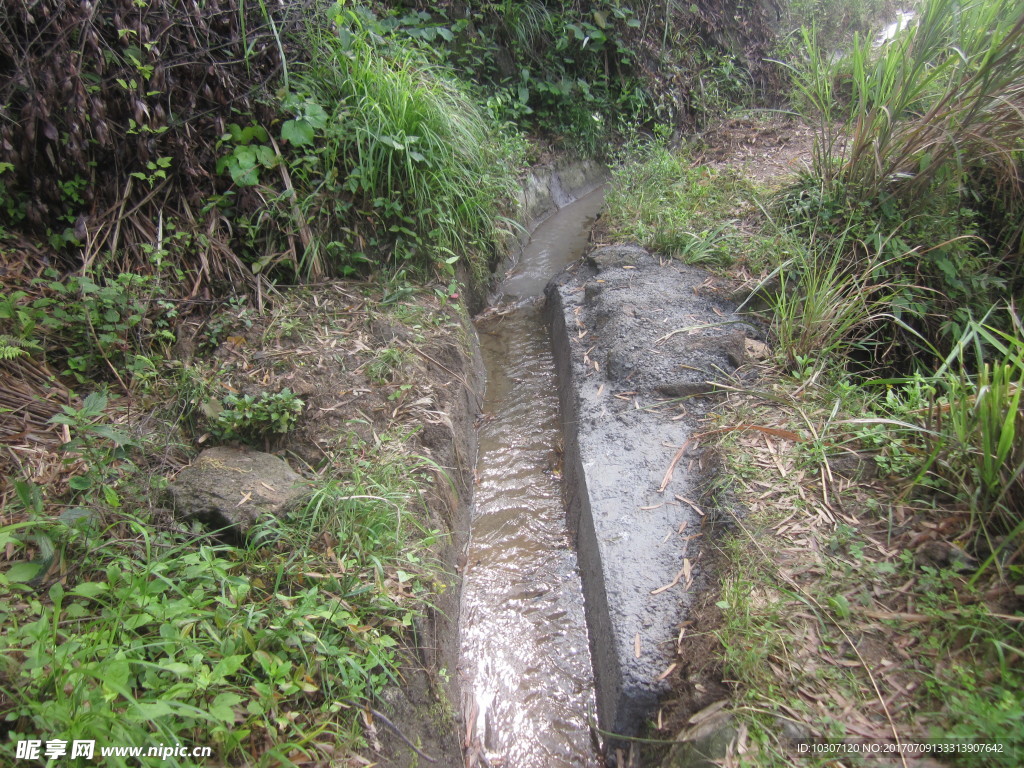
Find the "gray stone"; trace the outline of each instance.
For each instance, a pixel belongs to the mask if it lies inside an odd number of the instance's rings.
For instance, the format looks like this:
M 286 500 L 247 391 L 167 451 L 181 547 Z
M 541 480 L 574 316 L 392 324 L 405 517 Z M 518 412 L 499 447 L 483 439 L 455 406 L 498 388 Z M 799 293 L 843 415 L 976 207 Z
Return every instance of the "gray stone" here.
M 791 745 L 808 743 L 812 740 L 813 735 L 809 727 L 804 724 L 791 719 L 777 716 L 775 720 L 782 740 Z
M 679 398 L 708 395 L 717 391 L 714 383 L 698 378 L 682 379 L 659 383 L 655 387 L 656 392 L 667 397 Z
M 282 514 L 293 500 L 303 492 L 302 479 L 285 461 L 274 455 L 242 448 L 216 447 L 205 450 L 188 466 L 181 470 L 169 487 L 175 513 L 182 518 L 200 521 L 212 530 L 225 531 L 230 537 L 243 538 L 255 521 L 262 516 Z
M 869 481 L 875 479 L 878 474 L 877 464 L 871 454 L 857 452 L 851 450 L 827 458 L 829 468 L 833 473 L 852 480 Z

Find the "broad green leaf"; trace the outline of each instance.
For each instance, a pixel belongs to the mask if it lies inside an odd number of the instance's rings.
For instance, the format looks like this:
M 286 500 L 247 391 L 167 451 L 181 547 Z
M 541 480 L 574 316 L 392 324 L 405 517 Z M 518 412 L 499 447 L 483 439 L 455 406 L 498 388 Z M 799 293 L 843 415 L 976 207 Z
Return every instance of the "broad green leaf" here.
M 154 617 L 144 611 L 127 617 L 122 620 L 121 626 L 126 629 L 133 630 L 151 623 L 154 621 Z
M 103 393 L 97 392 L 93 392 L 85 398 L 80 412 L 84 415 L 97 415 L 103 411 L 107 405 L 107 396 Z
M 68 526 L 72 526 L 81 520 L 87 520 L 92 518 L 94 514 L 92 510 L 77 507 L 64 510 L 59 517 L 59 521 Z
M 307 101 L 304 106 L 302 118 L 314 129 L 320 129 L 324 127 L 328 120 L 328 115 L 319 103 L 312 101 Z
M 86 476 L 77 476 L 71 478 L 68 482 L 68 484 L 72 489 L 82 491 L 90 489 L 93 485 L 92 479 Z
M 160 701 L 151 701 L 149 702 L 136 702 L 136 710 L 139 716 L 139 721 L 153 720 L 166 715 L 172 714 L 174 710 L 168 703 Z
M 106 425 L 97 425 L 91 427 L 91 431 L 95 434 L 110 440 L 119 446 L 130 444 L 131 440 L 128 436 Z
M 235 673 L 242 665 L 248 657 L 248 654 L 240 654 L 226 657 L 217 662 L 212 671 L 211 675 L 216 680 L 222 679 Z
M 229 724 L 234 722 L 235 718 L 235 713 L 233 707 L 242 701 L 242 697 L 234 693 L 221 693 L 214 699 L 209 708 L 209 714 L 218 720 Z
M 19 563 L 10 568 L 5 574 L 10 582 L 22 583 L 30 581 L 39 574 L 42 564 L 37 562 L 27 562 L 23 563 Z
M 173 674 L 178 677 L 181 677 L 192 674 L 192 670 L 191 666 L 182 662 L 170 661 L 165 661 L 160 664 L 161 668 Z
M 77 596 L 88 598 L 94 598 L 99 595 L 109 591 L 109 585 L 102 582 L 84 582 L 77 585 L 70 590 L 70 594 Z
M 312 125 L 305 120 L 288 120 L 282 125 L 281 132 L 281 138 L 295 146 L 301 146 L 313 143 L 314 133 Z

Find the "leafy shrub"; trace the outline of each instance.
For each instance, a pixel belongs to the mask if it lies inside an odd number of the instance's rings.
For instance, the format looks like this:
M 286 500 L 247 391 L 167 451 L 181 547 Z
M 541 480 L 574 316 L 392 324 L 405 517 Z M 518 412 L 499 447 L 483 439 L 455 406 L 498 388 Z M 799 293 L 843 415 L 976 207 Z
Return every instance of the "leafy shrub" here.
M 287 387 L 277 393 L 262 393 L 258 396 L 230 394 L 225 396 L 210 426 L 212 434 L 222 439 L 258 440 L 273 434 L 284 434 L 293 429 L 304 409 L 304 402 L 300 399 Z
M 23 351 L 66 366 L 66 371 L 82 382 L 91 377 L 110 375 L 119 376 L 121 371 L 130 370 L 136 357 L 153 347 L 173 343 L 175 337 L 168 324 L 175 313 L 174 306 L 157 298 L 161 283 L 158 275 L 123 273 L 110 278 L 94 280 L 91 276 L 73 275 L 61 280 L 55 271 L 50 270 L 47 277 L 34 281 L 35 299 L 20 289 L 0 296 L 0 328 L 5 328 L 12 344 Z
M 260 254 L 252 268 L 259 273 L 285 263 L 301 278 L 358 273 L 378 264 L 394 268 L 408 266 L 425 275 L 435 270 L 451 274 L 453 263 L 465 258 L 479 275 L 507 233 L 507 222 L 499 213 L 502 203 L 511 199 L 517 160 L 504 154 L 510 144 L 497 141 L 488 117 L 450 74 L 427 60 L 407 38 L 383 37 L 386 30 L 363 9 L 335 6 L 330 22 L 320 16 L 310 21 L 306 31 L 308 59 L 296 63 L 280 104 L 284 118 L 276 139 L 262 127 L 232 125 L 223 137 L 220 169 L 241 186 L 258 186 L 267 205 L 239 222 L 251 248 Z

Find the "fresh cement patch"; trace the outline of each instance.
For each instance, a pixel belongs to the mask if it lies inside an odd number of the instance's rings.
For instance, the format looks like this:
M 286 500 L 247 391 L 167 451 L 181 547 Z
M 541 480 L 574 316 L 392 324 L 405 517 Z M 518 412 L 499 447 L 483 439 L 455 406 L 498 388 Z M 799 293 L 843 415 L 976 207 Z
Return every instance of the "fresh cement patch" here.
M 671 666 L 675 640 L 695 592 L 702 588 L 701 555 L 704 516 L 699 506 L 705 470 L 699 436 L 701 421 L 712 403 L 715 382 L 724 381 L 744 360 L 748 349 L 764 333 L 733 312 L 736 306 L 717 293 L 715 280 L 704 270 L 658 259 L 639 247 L 600 247 L 553 279 L 545 291 L 557 366 L 565 445 L 565 484 L 570 526 L 576 538 L 595 673 L 598 716 L 601 730 L 624 736 L 635 735 L 667 689 L 664 672 Z

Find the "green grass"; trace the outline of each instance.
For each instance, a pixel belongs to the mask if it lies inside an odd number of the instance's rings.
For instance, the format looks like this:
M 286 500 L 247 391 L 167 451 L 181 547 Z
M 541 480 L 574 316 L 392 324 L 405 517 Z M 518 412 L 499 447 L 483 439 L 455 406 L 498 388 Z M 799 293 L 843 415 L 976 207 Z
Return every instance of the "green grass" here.
M 357 707 L 396 678 L 397 646 L 423 602 L 415 596 L 432 572 L 417 556 L 435 535 L 414 523 L 423 473 L 403 452 L 403 442 L 385 440 L 376 449 L 355 444 L 337 462 L 348 471 L 317 481 L 309 497 L 284 518 L 265 521 L 252 530 L 249 548 L 223 547 L 206 536 L 159 524 L 136 506 L 139 492 L 126 490 L 141 480 L 127 463 L 119 463 L 120 482 L 79 497 L 80 507 L 55 519 L 43 515 L 40 490 L 26 483 L 19 484 L 22 522 L 0 528 L 0 538 L 17 557 L 38 556 L 0 574 L 0 700 L 10 735 L 0 746 L 11 760 L 17 739 L 94 739 L 99 744 L 212 746 L 215 760 L 250 765 L 290 765 L 363 745 Z M 46 557 L 64 577 L 38 593 L 39 560 Z M 192 765 L 172 757 L 167 765 Z M 130 761 L 111 759 L 109 765 L 128 765 Z
M 761 439 L 733 431 L 718 443 L 732 479 L 729 508 L 738 502 L 748 509 L 722 544 L 725 555 L 719 607 L 723 676 L 734 688 L 732 712 L 749 729 L 748 752 L 740 764 L 754 766 L 826 765 L 824 757 L 801 757 L 782 731 L 781 722 L 795 722 L 812 742 L 854 740 L 874 733 L 874 739 L 892 740 L 894 728 L 904 742 L 1001 743 L 1004 752 L 985 757 L 992 765 L 1015 766 L 1024 752 L 1024 731 L 1020 724 L 1024 628 L 1000 602 L 1024 574 L 1019 563 L 986 569 L 967 556 L 943 565 L 926 557 L 914 537 L 925 536 L 963 511 L 939 504 L 933 493 L 908 497 L 898 476 L 875 482 L 824 481 L 825 455 L 854 449 L 908 466 L 929 461 L 921 435 L 911 424 L 942 387 L 923 383 L 869 390 L 847 375 L 837 381 L 833 370 L 812 381 L 776 379 L 763 382 L 766 391 L 734 392 L 727 407 L 730 422 L 766 425 L 796 431 L 811 439 L 788 446 L 781 440 L 769 451 Z M 936 539 L 953 545 L 950 533 Z
M 487 117 L 448 71 L 431 64 L 413 48 L 397 39 L 385 40 L 363 31 L 357 15 L 343 10 L 336 21 L 340 30 L 336 34 L 318 22 L 310 26 L 311 60 L 295 67 L 296 94 L 309 97 L 326 112 L 322 146 L 315 151 L 319 171 L 326 178 L 337 175 L 339 188 L 350 197 L 357 210 L 374 219 L 379 240 L 390 245 L 392 266 L 405 263 L 422 268 L 453 263 L 460 258 L 469 260 L 479 273 L 510 228 L 499 209 L 512 198 L 516 161 L 503 154 L 508 145 L 499 142 Z
M 692 264 L 723 266 L 742 258 L 760 263 L 765 241 L 744 234 L 741 228 L 744 219 L 757 215 L 757 203 L 764 195 L 763 189 L 732 171 L 718 171 L 696 164 L 682 151 L 672 151 L 659 142 L 627 152 L 626 159 L 613 172 L 612 183 L 606 195 L 606 205 L 603 220 L 611 237 L 619 241 L 632 241 L 655 252 Z

